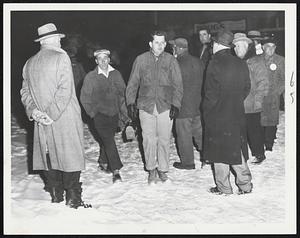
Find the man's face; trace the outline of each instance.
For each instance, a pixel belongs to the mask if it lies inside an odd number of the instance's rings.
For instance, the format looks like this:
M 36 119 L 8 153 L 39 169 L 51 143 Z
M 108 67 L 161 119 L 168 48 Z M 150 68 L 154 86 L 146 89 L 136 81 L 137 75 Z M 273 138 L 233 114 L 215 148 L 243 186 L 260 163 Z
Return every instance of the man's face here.
M 165 36 L 164 38 L 164 36 L 160 36 L 154 35 L 153 40 L 154 41 L 149 42 L 149 46 L 150 46 L 154 54 L 158 56 L 159 55 L 163 52 L 166 46 Z
M 199 33 L 199 38 L 201 43 L 204 44 L 210 42 L 210 39 L 211 35 L 209 34 L 208 33 L 206 30 L 200 30 Z
M 237 56 L 242 59 L 244 58 L 248 50 L 248 43 L 244 41 L 239 41 L 235 43 L 235 47 L 234 49 Z
M 100 56 L 99 54 L 95 60 L 98 65 L 101 68 L 99 69 L 106 70 L 108 69 L 108 65 L 110 61 L 110 58 L 105 54 L 100 54 Z
M 276 45 L 273 43 L 267 43 L 263 45 L 263 49 L 265 53 L 267 56 L 271 56 L 275 53 Z

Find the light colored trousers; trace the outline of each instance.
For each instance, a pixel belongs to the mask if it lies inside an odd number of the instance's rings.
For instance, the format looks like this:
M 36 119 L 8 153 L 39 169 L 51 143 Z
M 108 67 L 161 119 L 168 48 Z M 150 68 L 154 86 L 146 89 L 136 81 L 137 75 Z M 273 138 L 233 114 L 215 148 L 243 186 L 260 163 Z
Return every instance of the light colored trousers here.
M 169 162 L 170 144 L 170 140 L 173 121 L 169 116 L 169 110 L 159 114 L 155 106 L 153 114 L 150 114 L 142 110 L 139 110 L 139 115 L 142 131 L 143 141 L 143 145 L 145 157 L 146 167 L 147 170 L 152 170 L 156 168 L 161 171 L 166 172 L 169 170 Z
M 252 187 L 251 182 L 252 177 L 247 162 L 243 156 L 242 157 L 242 164 L 236 165 L 230 165 L 222 163 L 214 163 L 215 181 L 218 189 L 222 192 L 227 194 L 231 194 L 233 193 L 232 188 L 230 182 L 230 167 L 234 170 L 236 174 L 235 181 L 236 185 L 243 191 L 250 191 Z
M 177 118 L 175 124 L 176 125 L 177 143 L 180 157 L 182 164 L 189 165 L 195 164 L 194 163 L 193 137 L 198 150 L 202 150 L 202 127 L 200 115 L 192 118 Z

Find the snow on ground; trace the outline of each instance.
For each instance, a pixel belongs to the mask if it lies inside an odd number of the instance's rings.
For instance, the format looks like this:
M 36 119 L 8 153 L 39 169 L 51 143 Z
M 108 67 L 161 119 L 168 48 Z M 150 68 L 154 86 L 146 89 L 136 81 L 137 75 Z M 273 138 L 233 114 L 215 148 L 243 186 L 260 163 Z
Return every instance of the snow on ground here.
M 230 175 L 235 194 L 230 196 L 220 196 L 207 193 L 208 188 L 214 185 L 212 173 L 210 166 L 200 167 L 199 155 L 195 149 L 196 170 L 183 171 L 173 168 L 172 163 L 179 160 L 174 143 L 174 137 L 172 140 L 169 177 L 169 182 L 148 186 L 147 181 L 148 173 L 144 171 L 144 167 L 138 147 L 138 141 L 123 144 L 120 133 L 116 135 L 116 139 L 120 155 L 124 166 L 121 171 L 122 183 L 113 184 L 111 174 L 105 174 L 97 168 L 97 161 L 99 153 L 99 146 L 85 125 L 84 132 L 85 136 L 86 170 L 82 172 L 83 192 L 83 201 L 92 204 L 93 208 L 85 209 L 81 207 L 77 210 L 66 207 L 63 203 L 53 205 L 50 201 L 50 194 L 44 190 L 44 183 L 38 174 L 28 172 L 27 155 L 26 130 L 19 127 L 14 117 L 12 115 L 11 142 L 11 229 L 14 233 L 51 234 L 73 233 L 74 234 L 136 232 L 150 232 L 148 224 L 155 228 L 168 227 L 170 233 L 176 231 L 177 224 L 181 224 L 184 232 L 201 232 L 201 228 L 194 228 L 192 224 L 202 224 L 202 227 L 219 224 L 237 224 L 241 226 L 249 224 L 263 224 L 267 223 L 276 224 L 284 222 L 285 218 L 285 172 L 284 143 L 285 133 L 284 128 L 285 114 L 280 111 L 280 125 L 278 126 L 277 139 L 272 152 L 266 152 L 267 159 L 260 165 L 249 165 L 253 178 L 254 188 L 252 194 L 242 195 L 236 195 L 237 188 L 234 184 L 234 176 Z

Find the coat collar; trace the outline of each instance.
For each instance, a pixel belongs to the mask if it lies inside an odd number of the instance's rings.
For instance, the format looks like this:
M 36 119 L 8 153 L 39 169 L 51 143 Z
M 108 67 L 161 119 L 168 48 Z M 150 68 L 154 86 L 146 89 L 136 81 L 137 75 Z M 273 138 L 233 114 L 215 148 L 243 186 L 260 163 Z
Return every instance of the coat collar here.
M 107 73 L 102 70 L 99 66 L 95 67 L 97 68 L 97 74 L 103 74 L 107 79 L 109 76 L 109 74 L 110 72 L 116 70 L 110 65 L 108 65 L 108 72 Z
M 67 54 L 66 51 L 65 51 L 61 48 L 53 45 L 47 44 L 43 44 L 42 46 L 41 44 L 41 49 L 49 49 L 57 51 L 63 53 Z
M 223 49 L 217 52 L 213 55 L 215 57 L 221 55 L 226 55 L 230 54 L 231 56 L 231 49 Z

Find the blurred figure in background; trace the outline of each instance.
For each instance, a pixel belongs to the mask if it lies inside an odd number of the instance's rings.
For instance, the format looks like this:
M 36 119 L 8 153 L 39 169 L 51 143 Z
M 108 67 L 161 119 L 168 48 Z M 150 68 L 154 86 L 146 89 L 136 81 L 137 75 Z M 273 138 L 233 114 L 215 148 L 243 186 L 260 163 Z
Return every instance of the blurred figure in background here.
M 69 56 L 71 60 L 72 67 L 74 79 L 76 94 L 76 95 L 79 101 L 80 96 L 80 92 L 86 72 L 85 71 L 82 64 L 78 61 L 77 56 L 77 52 L 78 50 L 76 46 L 74 45 L 68 44 L 70 45 L 65 46 L 64 49 L 67 53 Z
M 205 68 L 207 67 L 208 63 L 211 58 L 212 54 L 212 48 L 211 35 L 208 29 L 206 28 L 204 28 L 199 30 L 199 39 L 201 43 L 201 45 L 199 51 L 199 57 L 203 62 L 205 66 Z
M 174 40 L 168 42 L 173 45 L 173 53 L 176 57 L 179 64 L 182 76 L 183 88 L 183 96 L 180 110 L 175 122 L 178 148 L 181 162 L 176 162 L 172 165 L 178 169 L 195 169 L 193 145 L 193 138 L 195 142 L 197 151 L 202 151 L 202 137 L 203 137 L 200 111 L 201 95 L 204 68 L 204 64 L 200 59 L 189 54 L 188 49 L 188 41 L 184 38 L 177 38 Z
M 277 44 L 276 40 L 274 36 L 271 36 L 267 39 L 263 40 L 263 55 L 264 61 L 268 71 L 269 91 L 267 95 L 263 101 L 263 109 L 261 115 L 261 123 L 264 128 L 264 133 L 266 151 L 267 150 L 272 152 L 274 141 L 276 137 L 277 126 L 279 122 L 280 95 L 284 93 L 285 85 L 285 61 L 283 57 L 275 53 Z

